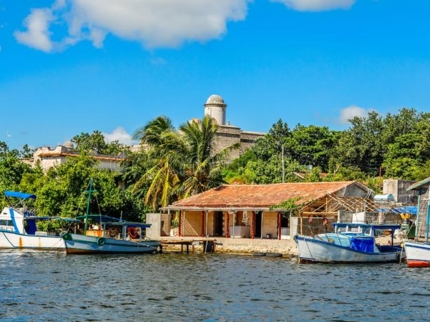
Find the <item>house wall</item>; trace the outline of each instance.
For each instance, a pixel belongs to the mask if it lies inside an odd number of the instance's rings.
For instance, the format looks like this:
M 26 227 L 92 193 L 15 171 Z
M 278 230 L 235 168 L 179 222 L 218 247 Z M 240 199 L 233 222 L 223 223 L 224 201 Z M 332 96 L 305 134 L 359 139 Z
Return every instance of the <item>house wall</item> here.
M 276 212 L 264 212 L 262 218 L 262 238 L 267 238 L 267 235 L 270 235 L 270 238 L 278 238 L 278 233 L 277 229 L 278 223 L 278 213 Z
M 51 168 L 65 163 L 66 161 L 66 157 L 57 157 L 55 158 L 40 158 L 40 164 L 43 171 L 46 172 Z
M 390 179 L 384 179 L 383 182 L 383 194 L 392 194 L 394 197 L 397 203 L 400 203 L 404 205 L 416 205 L 418 198 L 418 193 L 416 190 L 410 191 L 405 191 L 408 187 L 415 183 L 415 181 L 404 180 Z
M 358 185 L 354 184 L 352 184 L 350 185 L 344 189 L 338 192 L 337 195 L 341 197 L 369 197 L 373 194 L 371 190 L 364 189 Z
M 202 232 L 203 216 L 201 211 L 186 211 L 188 212 L 183 212 L 181 218 L 181 235 L 184 236 L 201 236 Z
M 256 143 L 257 139 L 262 137 L 266 134 L 257 132 L 243 131 L 240 128 L 228 125 L 219 126 L 216 136 L 214 151 L 218 152 L 224 149 L 237 143 L 240 143 L 240 147 L 231 151 L 228 156 L 228 160 L 226 161 L 231 161 L 237 158 L 241 155 L 248 149 L 252 147 Z

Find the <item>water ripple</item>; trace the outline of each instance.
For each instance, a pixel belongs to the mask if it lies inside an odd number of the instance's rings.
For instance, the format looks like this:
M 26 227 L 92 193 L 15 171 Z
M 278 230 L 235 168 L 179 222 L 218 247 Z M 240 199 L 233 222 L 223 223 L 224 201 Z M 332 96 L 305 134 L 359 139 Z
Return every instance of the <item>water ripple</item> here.
M 60 253 L 38 252 L 0 251 L 0 290 L 0 319 L 22 321 L 138 321 L 147 320 L 198 321 L 312 321 L 423 321 L 427 319 L 427 309 L 430 303 L 429 273 L 423 270 L 413 270 L 397 264 L 371 265 L 300 265 L 288 259 L 246 256 L 179 254 L 166 254 L 151 256 L 66 256 Z

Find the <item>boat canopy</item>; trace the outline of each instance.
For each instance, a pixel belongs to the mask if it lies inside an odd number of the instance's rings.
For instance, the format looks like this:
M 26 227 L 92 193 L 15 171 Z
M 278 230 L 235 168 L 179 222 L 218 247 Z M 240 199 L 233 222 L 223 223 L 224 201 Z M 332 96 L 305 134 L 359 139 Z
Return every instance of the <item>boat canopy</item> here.
M 152 224 L 133 222 L 125 221 L 121 219 L 118 218 L 105 215 L 94 214 L 90 214 L 89 216 L 83 215 L 76 217 L 76 219 L 81 220 L 87 219 L 85 218 L 91 219 L 97 222 L 105 223 L 109 223 L 110 225 L 117 226 L 137 227 L 144 228 L 149 228 Z
M 73 218 L 65 217 L 58 217 L 40 216 L 27 216 L 29 217 L 25 217 L 24 220 L 61 220 L 67 222 L 79 222 L 81 221 Z
M 400 229 L 401 225 L 397 224 L 374 224 L 356 223 L 332 223 L 333 227 L 355 227 L 370 228 L 376 230 L 393 230 Z
M 144 223 L 130 222 L 124 221 L 126 222 L 115 222 L 110 224 L 113 226 L 124 226 L 138 228 L 150 228 L 151 226 L 151 224 Z
M 8 197 L 13 197 L 23 199 L 27 199 L 31 198 L 32 199 L 36 199 L 36 195 L 32 194 L 25 193 L 21 192 L 10 191 L 6 190 L 4 193 L 5 196 Z
M 96 221 L 104 223 L 111 222 L 118 222 L 122 221 L 121 219 L 114 217 L 105 215 L 97 214 L 88 214 L 90 215 L 85 215 L 77 216 L 76 219 L 81 220 L 83 220 L 87 218 Z

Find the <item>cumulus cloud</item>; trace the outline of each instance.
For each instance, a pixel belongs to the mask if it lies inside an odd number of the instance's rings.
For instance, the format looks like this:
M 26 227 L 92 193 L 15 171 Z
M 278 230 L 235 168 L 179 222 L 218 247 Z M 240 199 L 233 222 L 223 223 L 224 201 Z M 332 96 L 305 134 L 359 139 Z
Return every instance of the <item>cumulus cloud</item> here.
M 121 127 L 117 127 L 112 133 L 102 133 L 105 138 L 107 142 L 111 142 L 116 141 L 125 145 L 130 145 L 134 144 L 134 142 L 131 135 L 125 131 L 126 130 Z
M 340 112 L 339 122 L 342 124 L 346 124 L 350 122 L 348 121 L 356 116 L 361 117 L 367 117 L 369 113 L 373 111 L 373 109 L 366 109 L 356 106 L 348 106 L 350 107 L 343 108 Z
M 188 41 L 205 41 L 223 36 L 227 32 L 227 21 L 240 21 L 246 17 L 249 0 L 148 0 L 144 1 L 138 0 L 57 0 L 51 8 L 39 9 L 33 9 L 31 13 L 26 19 L 24 24 L 28 30 L 24 32 L 18 31 L 15 35 L 19 42 L 44 51 L 52 51 L 56 46 L 61 47 L 69 46 L 83 40 L 92 41 L 94 46 L 101 47 L 107 34 L 112 34 L 120 38 L 141 42 L 146 48 L 167 47 L 176 47 Z M 52 43 L 49 30 L 50 24 L 56 19 L 67 25 L 69 34 L 56 44 Z
M 357 0 L 270 0 L 273 2 L 279 2 L 284 4 L 289 7 L 298 11 L 323 11 L 337 9 L 349 9 Z
M 55 18 L 52 13 L 51 9 L 33 9 L 30 15 L 25 19 L 24 24 L 27 30 L 23 32 L 19 31 L 15 32 L 15 37 L 17 41 L 30 47 L 41 50 L 47 52 L 51 52 L 53 45 L 50 39 L 50 34 L 49 29 L 51 22 L 55 20 Z

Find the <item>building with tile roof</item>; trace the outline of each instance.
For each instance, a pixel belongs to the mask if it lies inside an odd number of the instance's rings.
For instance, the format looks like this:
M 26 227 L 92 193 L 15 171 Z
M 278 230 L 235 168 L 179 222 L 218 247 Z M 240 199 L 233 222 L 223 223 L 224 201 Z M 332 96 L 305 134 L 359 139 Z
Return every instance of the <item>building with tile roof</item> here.
M 28 160 L 22 160 L 25 162 L 33 166 L 38 162 L 39 162 L 42 168 L 46 173 L 51 167 L 60 165 L 66 162 L 67 158 L 71 158 L 76 157 L 80 155 L 80 153 L 74 150 L 72 145 L 67 143 L 64 145 L 60 145 L 53 149 L 49 147 L 40 147 L 35 150 L 33 154 L 33 158 Z M 124 160 L 124 155 L 112 156 L 114 155 L 104 155 L 93 153 L 92 156 L 99 162 L 97 166 L 101 169 L 108 169 L 114 171 L 121 171 L 122 167 L 122 163 Z
M 168 214 L 178 216 L 179 226 L 179 236 L 262 238 L 266 237 L 281 239 L 287 235 L 293 235 L 297 232 L 305 234 L 310 234 L 321 228 L 322 218 L 327 218 L 330 222 L 337 221 L 340 211 L 362 212 L 367 211 L 374 211 L 378 208 L 373 201 L 374 191 L 355 181 L 343 181 L 345 182 L 287 183 L 256 185 L 224 185 L 190 197 L 173 203 L 164 209 Z M 295 223 L 290 219 L 295 218 Z

